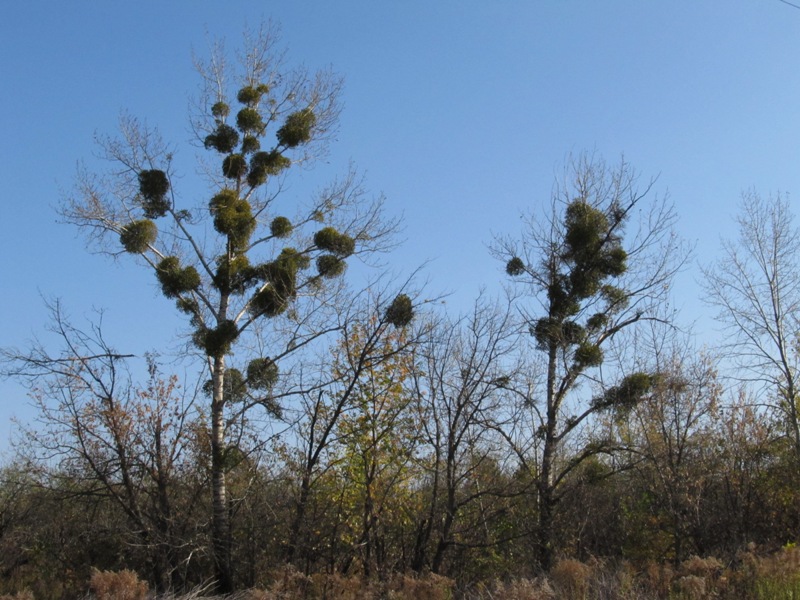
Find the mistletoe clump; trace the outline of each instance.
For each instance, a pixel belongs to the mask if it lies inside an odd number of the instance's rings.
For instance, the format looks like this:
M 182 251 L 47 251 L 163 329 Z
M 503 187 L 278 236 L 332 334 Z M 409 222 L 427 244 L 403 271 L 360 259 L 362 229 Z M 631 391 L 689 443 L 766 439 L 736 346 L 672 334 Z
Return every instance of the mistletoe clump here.
M 261 115 L 257 109 L 250 107 L 245 107 L 238 112 L 236 119 L 238 129 L 244 133 L 249 134 L 261 135 L 264 132 L 265 126 Z
M 241 154 L 231 154 L 223 160 L 222 167 L 223 175 L 227 178 L 237 180 L 244 176 L 248 170 L 248 165 L 245 156 Z
M 316 260 L 316 265 L 319 275 L 326 278 L 334 278 L 342 274 L 346 268 L 346 263 L 343 259 L 331 254 L 325 254 L 320 256 Z
M 228 236 L 234 249 L 241 249 L 246 246 L 256 226 L 256 221 L 252 214 L 251 205 L 245 200 L 241 199 L 235 191 L 230 189 L 224 189 L 212 198 L 209 205 L 211 213 L 214 217 L 214 227 L 218 232 Z
M 203 142 L 206 149 L 214 149 L 222 154 L 227 154 L 233 151 L 238 143 L 239 139 L 239 134 L 236 129 L 224 123 L 219 123 L 214 133 L 208 135 Z
M 275 176 L 291 165 L 291 160 L 284 156 L 276 150 L 268 152 L 263 151 L 254 153 L 250 161 L 250 167 L 247 179 L 248 183 L 251 187 L 255 187 L 266 182 L 268 176 Z
M 240 402 L 247 396 L 247 387 L 241 372 L 235 368 L 226 368 L 223 383 L 223 398 L 225 402 Z M 202 389 L 205 394 L 209 396 L 213 396 L 213 380 L 207 380 L 203 385 Z
M 574 297 L 582 299 L 591 297 L 599 291 L 602 280 L 608 277 L 618 277 L 627 270 L 627 254 L 621 246 L 621 238 L 612 231 L 620 223 L 615 223 L 613 228 L 605 213 L 582 200 L 575 200 L 568 206 L 565 220 L 566 228 L 565 239 L 566 251 L 563 257 L 574 264 L 569 276 L 570 291 Z
M 575 363 L 582 367 L 594 367 L 602 364 L 603 358 L 603 351 L 599 346 L 588 341 L 584 341 L 580 343 L 575 351 L 574 358 Z
M 317 232 L 314 236 L 314 243 L 320 249 L 328 251 L 341 258 L 345 258 L 353 254 L 355 247 L 355 242 L 351 236 L 339 233 L 334 227 L 325 227 Z
M 515 256 L 509 260 L 506 266 L 506 271 L 508 275 L 513 276 L 517 276 L 523 274 L 525 271 L 525 265 L 521 258 Z
M 277 381 L 279 373 L 277 364 L 268 357 L 266 358 L 258 358 L 253 360 L 248 364 L 247 371 L 247 382 L 253 389 L 268 390 L 272 388 Z
M 241 103 L 249 106 L 253 106 L 257 105 L 263 95 L 269 92 L 269 86 L 265 84 L 260 84 L 257 86 L 246 86 L 239 90 L 237 94 L 237 100 Z
M 261 277 L 273 284 L 279 291 L 288 297 L 293 297 L 295 293 L 297 276 L 298 271 L 308 268 L 310 261 L 309 257 L 299 252 L 293 248 L 284 248 L 279 255 L 274 261 L 261 265 L 257 269 Z
M 254 295 L 251 301 L 250 308 L 250 312 L 255 316 L 275 317 L 285 312 L 289 305 L 289 297 L 280 291 L 272 284 L 268 284 Z
M 260 150 L 260 142 L 258 138 L 252 135 L 245 135 L 242 140 L 241 150 L 244 155 L 251 154 Z
M 162 288 L 164 295 L 169 298 L 174 298 L 198 288 L 201 282 L 199 274 L 193 266 L 188 266 L 182 269 L 178 258 L 174 256 L 170 256 L 163 259 L 156 267 L 156 274 Z
M 193 335 L 193 340 L 196 345 L 206 353 L 208 357 L 218 358 L 230 352 L 230 348 L 238 336 L 239 332 L 236 323 L 231 320 L 224 320 L 215 328 L 200 327 Z
M 279 238 L 284 238 L 290 235 L 293 229 L 293 227 L 289 219 L 283 216 L 278 216 L 273 219 L 270 225 L 270 231 L 273 236 Z
M 151 170 L 144 170 L 139 173 L 138 177 L 140 193 L 142 197 L 142 207 L 147 218 L 152 219 L 164 216 L 170 207 L 170 204 L 167 196 L 170 186 L 169 181 L 165 172 L 157 169 Z
M 312 129 L 316 123 L 316 117 L 313 111 L 309 108 L 307 108 L 292 114 L 288 116 L 283 126 L 277 132 L 277 138 L 280 145 L 291 148 L 307 142 L 311 139 L 311 133 Z
M 242 294 L 250 287 L 257 282 L 257 275 L 256 271 L 250 264 L 248 258 L 244 255 L 236 255 L 232 257 L 224 256 L 217 257 L 217 269 L 214 279 L 214 284 L 218 289 L 227 293 Z
M 624 410 L 629 409 L 637 404 L 658 384 L 661 379 L 660 375 L 641 372 L 636 372 L 623 378 L 619 384 L 610 388 L 601 396 L 593 401 L 594 405 L 599 408 L 606 408 L 613 407 Z
M 398 328 L 404 327 L 410 323 L 414 315 L 412 302 L 408 295 L 404 294 L 399 294 L 393 301 L 386 310 L 385 319 L 388 323 Z
M 145 252 L 156 239 L 157 235 L 157 228 L 154 222 L 147 219 L 132 222 L 125 226 L 120 233 L 120 241 L 126 251 L 135 254 L 140 254 Z

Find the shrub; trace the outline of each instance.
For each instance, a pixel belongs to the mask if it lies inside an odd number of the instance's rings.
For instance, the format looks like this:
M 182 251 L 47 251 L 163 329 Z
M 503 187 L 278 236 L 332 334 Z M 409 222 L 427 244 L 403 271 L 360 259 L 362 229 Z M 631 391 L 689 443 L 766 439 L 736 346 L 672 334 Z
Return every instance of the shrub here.
M 557 591 L 566 598 L 570 598 L 574 600 L 579 600 L 586 598 L 591 571 L 590 567 L 579 561 L 571 559 L 566 559 L 558 562 L 552 569 L 550 573 L 550 577 Z
M 140 580 L 137 574 L 129 570 L 123 570 L 118 572 L 94 570 L 90 580 L 90 590 L 98 600 L 144 600 L 148 592 L 148 587 L 146 583 Z

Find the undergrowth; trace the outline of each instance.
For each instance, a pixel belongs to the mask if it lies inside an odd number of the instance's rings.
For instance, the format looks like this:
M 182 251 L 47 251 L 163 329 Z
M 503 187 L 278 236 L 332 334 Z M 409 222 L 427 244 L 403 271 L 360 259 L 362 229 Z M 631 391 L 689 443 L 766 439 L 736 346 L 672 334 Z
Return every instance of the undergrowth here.
M 728 565 L 713 557 L 693 557 L 678 565 L 649 563 L 635 566 L 629 562 L 596 559 L 584 562 L 569 558 L 557 562 L 548 575 L 539 577 L 486 581 L 460 588 L 454 580 L 434 574 L 419 576 L 396 574 L 381 580 L 365 580 L 359 577 L 336 574 L 304 574 L 290 567 L 281 568 L 272 573 L 266 588 L 241 591 L 225 599 L 217 596 L 214 600 L 573 600 L 800 600 L 800 549 L 789 546 L 769 555 L 758 555 L 752 547 L 740 553 Z M 184 595 L 155 595 L 137 574 L 127 570 L 116 572 L 94 570 L 82 600 L 199 600 L 210 597 L 206 590 L 199 589 Z M 28 589 L 0 596 L 0 600 L 40 600 Z

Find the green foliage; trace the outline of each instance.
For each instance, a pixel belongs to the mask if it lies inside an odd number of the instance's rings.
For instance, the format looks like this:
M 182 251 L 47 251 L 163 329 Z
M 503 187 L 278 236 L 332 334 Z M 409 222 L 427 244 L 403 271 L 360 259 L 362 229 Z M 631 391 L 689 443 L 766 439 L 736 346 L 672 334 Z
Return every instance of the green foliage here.
M 189 297 L 178 297 L 176 300 L 176 306 L 179 311 L 192 317 L 192 323 L 197 318 L 200 313 L 200 309 L 199 304 L 196 299 Z
M 316 123 L 316 116 L 310 108 L 299 111 L 288 116 L 283 126 L 277 132 L 277 138 L 280 145 L 291 148 L 307 142 L 311 139 L 311 131 Z
M 277 364 L 268 357 L 266 358 L 258 358 L 253 360 L 248 364 L 247 371 L 247 382 L 252 388 L 262 390 L 268 390 L 272 388 L 277 381 L 279 373 Z
M 276 150 L 265 152 L 266 151 L 257 152 L 251 157 L 250 164 L 250 168 L 247 179 L 248 183 L 252 188 L 265 183 L 268 177 L 277 175 L 283 170 L 287 168 L 291 165 L 291 160 L 284 156 Z
M 224 102 L 220 101 L 211 106 L 211 115 L 218 119 L 223 119 L 228 116 L 230 111 L 230 107 Z
M 245 107 L 238 112 L 236 119 L 238 129 L 244 133 L 259 135 L 263 134 L 265 127 L 262 117 L 257 109 L 250 107 Z
M 621 246 L 621 240 L 615 232 L 621 223 L 617 221 L 610 222 L 605 213 L 580 199 L 571 203 L 567 208 L 565 218 L 566 231 L 564 240 L 566 249 L 563 257 L 573 265 L 569 274 L 570 294 L 577 299 L 585 299 L 597 294 L 604 279 L 608 277 L 618 277 L 627 270 L 627 254 Z
M 560 339 L 563 343 L 571 345 L 582 342 L 585 338 L 585 329 L 575 321 L 569 320 L 565 320 L 561 325 L 561 332 Z
M 589 318 L 586 325 L 587 329 L 594 332 L 600 330 L 607 325 L 608 321 L 608 316 L 604 313 L 596 313 Z
M 232 127 L 224 123 L 220 123 L 214 133 L 208 135 L 203 142 L 206 149 L 215 149 L 218 153 L 227 154 L 233 151 L 238 143 L 239 139 L 239 133 Z
M 153 221 L 146 219 L 132 222 L 123 228 L 120 234 L 120 241 L 125 250 L 130 253 L 139 254 L 144 253 L 152 243 L 156 240 L 157 234 L 157 227 Z
M 169 298 L 174 298 L 198 288 L 201 282 L 199 274 L 192 265 L 181 269 L 178 257 L 172 256 L 163 259 L 156 267 L 156 274 L 162 288 L 164 295 Z
M 319 248 L 330 252 L 342 258 L 350 256 L 355 251 L 355 241 L 348 235 L 339 233 L 334 227 L 325 227 L 314 234 L 314 243 Z
M 608 252 L 601 256 L 601 263 L 600 267 L 602 272 L 609 276 L 616 277 L 621 276 L 627 269 L 627 252 L 620 246 L 615 246 L 608 250 Z
M 385 314 L 385 318 L 387 322 L 399 328 L 404 327 L 410 323 L 414 315 L 412 300 L 405 294 L 399 294 L 388 307 Z
M 341 275 L 346 270 L 346 263 L 343 259 L 331 254 L 325 254 L 318 257 L 316 261 L 317 270 L 320 276 L 327 278 L 334 278 Z
M 244 155 L 251 154 L 258 151 L 261 147 L 260 142 L 258 138 L 252 135 L 244 135 L 242 142 L 241 150 Z
M 609 230 L 609 223 L 605 214 L 581 199 L 577 199 L 568 205 L 565 216 L 566 233 L 564 239 L 567 249 L 565 257 L 576 262 L 585 262 L 593 257 L 589 255 L 604 243 L 604 239 Z
M 525 265 L 521 258 L 515 256 L 508 261 L 506 265 L 506 273 L 511 276 L 517 276 L 523 274 L 525 271 Z
M 241 154 L 232 154 L 223 159 L 222 168 L 223 175 L 227 178 L 237 180 L 244 176 L 248 170 L 248 165 L 245 156 Z
M 535 338 L 539 347 L 544 350 L 552 343 L 557 343 L 560 338 L 560 324 L 556 319 L 545 317 L 537 320 L 534 327 L 531 328 L 531 333 Z
M 292 299 L 296 292 L 297 271 L 308 268 L 310 260 L 306 255 L 299 253 L 295 248 L 284 248 L 274 261 L 260 265 L 256 269 L 259 277 L 271 283 L 276 293 L 286 299 Z
M 599 366 L 603 360 L 603 353 L 601 348 L 597 345 L 584 341 L 576 348 L 574 357 L 575 363 L 583 367 L 590 367 Z
M 290 235 L 293 229 L 293 227 L 289 219 L 282 216 L 278 216 L 273 219 L 270 225 L 270 231 L 273 236 L 279 238 L 284 238 Z
M 164 216 L 170 207 L 169 201 L 166 197 L 170 187 L 168 179 L 164 171 L 158 170 L 143 170 L 138 174 L 139 189 L 142 196 L 142 207 L 147 218 L 152 219 Z
M 224 256 L 217 257 L 217 271 L 214 278 L 214 285 L 220 290 L 228 293 L 239 294 L 243 294 L 247 288 L 253 285 L 257 282 L 257 274 L 254 268 L 251 266 L 247 257 L 243 255 L 236 255 L 232 257 Z
M 261 316 L 274 317 L 280 315 L 288 308 L 289 302 L 289 297 L 274 287 L 274 285 L 270 284 L 257 292 L 251 301 L 250 312 L 256 316 Z
M 253 106 L 258 103 L 264 90 L 251 86 L 246 86 L 239 90 L 237 95 L 237 99 L 240 103 Z
M 234 368 L 226 368 L 223 380 L 223 400 L 226 402 L 240 402 L 247 396 L 247 386 L 240 370 Z M 207 380 L 203 385 L 203 392 L 209 396 L 213 396 L 213 380 Z
M 247 201 L 240 199 L 236 192 L 230 189 L 224 189 L 214 196 L 210 202 L 210 210 L 214 218 L 214 226 L 217 231 L 228 236 L 234 249 L 241 250 L 248 244 L 249 239 L 256 227 L 256 221 L 252 214 L 251 206 Z
M 237 338 L 239 333 L 236 323 L 231 320 L 224 320 L 215 328 L 211 328 L 201 327 L 194 333 L 193 338 L 194 343 L 210 357 L 217 358 L 229 353 L 232 344 Z
M 637 372 L 623 378 L 619 384 L 608 389 L 600 398 L 595 401 L 595 404 L 604 407 L 631 408 L 642 400 L 646 394 L 650 392 L 657 380 L 657 376 L 642 372 Z
M 620 309 L 627 306 L 627 300 L 628 296 L 626 291 L 621 288 L 607 284 L 602 286 L 601 287 L 600 292 L 611 309 Z

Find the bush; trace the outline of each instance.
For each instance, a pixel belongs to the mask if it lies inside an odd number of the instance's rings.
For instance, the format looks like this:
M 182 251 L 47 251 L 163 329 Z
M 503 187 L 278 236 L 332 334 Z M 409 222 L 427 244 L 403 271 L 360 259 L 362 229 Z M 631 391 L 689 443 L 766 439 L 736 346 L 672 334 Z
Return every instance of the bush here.
M 550 573 L 550 577 L 556 589 L 563 597 L 575 600 L 581 600 L 586 598 L 588 590 L 591 570 L 588 566 L 579 561 L 571 559 L 566 559 L 558 562 L 553 568 Z
M 98 600 L 144 600 L 149 590 L 147 584 L 139 579 L 137 574 L 129 570 L 123 570 L 118 572 L 94 570 L 90 580 L 90 590 Z

